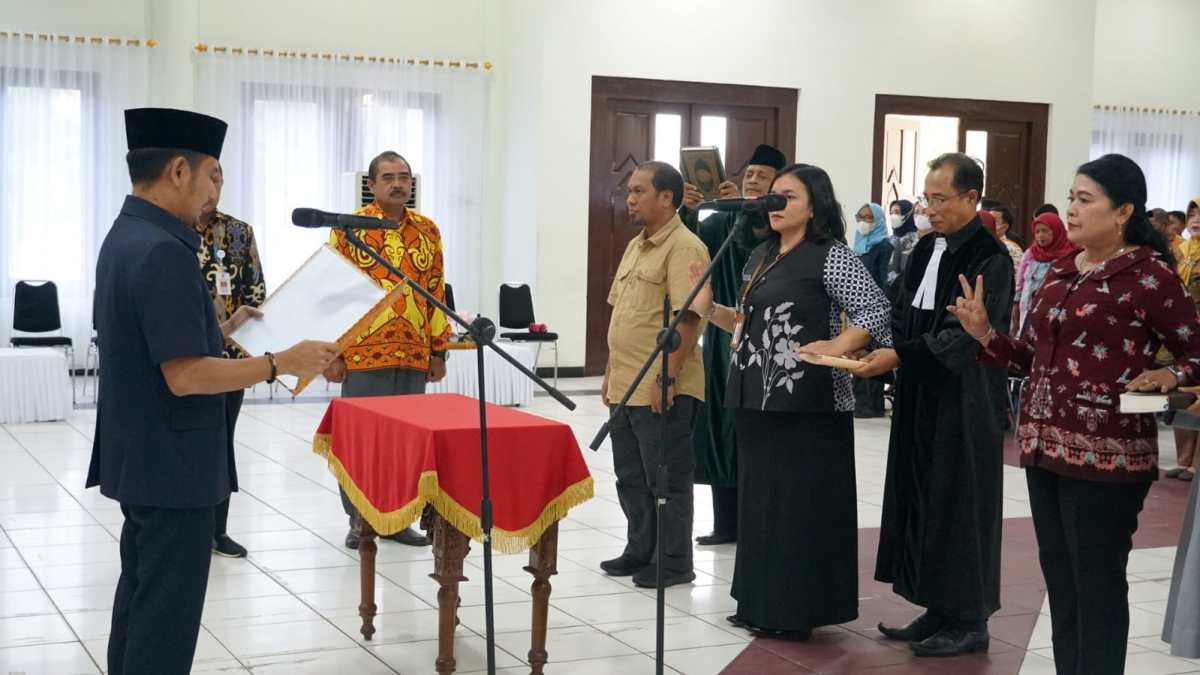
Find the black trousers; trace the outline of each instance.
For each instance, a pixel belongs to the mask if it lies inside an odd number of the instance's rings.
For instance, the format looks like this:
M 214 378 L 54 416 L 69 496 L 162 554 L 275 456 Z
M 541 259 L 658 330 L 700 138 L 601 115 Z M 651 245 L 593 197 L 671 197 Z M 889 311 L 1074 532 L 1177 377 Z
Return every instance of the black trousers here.
M 649 406 L 627 407 L 612 424 L 611 433 L 618 497 L 627 521 L 627 543 L 624 554 L 648 564 L 656 562 L 657 527 L 654 493 L 662 443 L 662 417 L 653 413 Z M 663 507 L 661 525 L 664 529 L 663 566 L 665 574 L 684 574 L 693 571 L 692 527 L 694 518 L 694 494 L 695 455 L 692 443 L 692 432 L 699 403 L 694 397 L 678 396 L 667 414 L 667 440 L 664 456 L 667 469 L 666 503 Z
M 199 632 L 211 558 L 214 508 L 172 509 L 122 505 L 124 520 L 120 543 L 122 570 L 116 590 L 107 656 L 110 675 L 185 675 L 190 672 Z
M 738 491 L 736 486 L 725 487 L 713 485 L 712 490 L 712 495 L 714 519 L 713 533 L 736 537 L 738 530 L 737 524 L 738 520 Z
M 1126 568 L 1139 513 L 1149 489 L 1150 483 L 1118 484 L 1066 478 L 1039 468 L 1029 468 L 1026 473 L 1040 562 L 1047 585 L 1052 623 L 1052 636 L 1056 670 L 1059 675 L 1120 675 L 1124 672 L 1129 625 L 1128 590 Z
M 235 438 L 235 427 L 244 399 L 244 389 L 226 393 L 226 416 L 228 439 L 229 455 L 231 462 L 234 456 Z M 214 537 L 227 534 L 227 523 L 231 498 L 227 498 L 215 507 L 214 529 L 213 533 Z

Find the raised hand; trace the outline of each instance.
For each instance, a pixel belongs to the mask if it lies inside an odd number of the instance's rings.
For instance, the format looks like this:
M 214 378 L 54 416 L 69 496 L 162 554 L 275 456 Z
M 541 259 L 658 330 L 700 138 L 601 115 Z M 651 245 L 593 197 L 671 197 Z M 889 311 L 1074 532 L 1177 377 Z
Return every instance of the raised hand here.
M 718 186 L 719 198 L 739 198 L 741 195 L 739 187 L 734 183 L 730 181 L 724 181 Z
M 704 196 L 695 185 L 685 182 L 684 187 L 683 206 L 690 210 L 695 211 L 700 203 L 704 201 Z
M 982 275 L 977 277 L 973 289 L 964 275 L 959 275 L 959 280 L 963 290 L 963 296 L 957 298 L 954 305 L 947 306 L 947 310 L 958 319 L 964 330 L 976 340 L 984 340 L 992 329 L 984 302 L 984 284 Z

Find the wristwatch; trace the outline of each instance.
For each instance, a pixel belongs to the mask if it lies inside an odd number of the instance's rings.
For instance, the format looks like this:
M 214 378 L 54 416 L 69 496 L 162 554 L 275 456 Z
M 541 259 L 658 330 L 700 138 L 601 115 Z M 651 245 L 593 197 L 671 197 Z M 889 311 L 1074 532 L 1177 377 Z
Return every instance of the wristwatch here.
M 440 358 L 444 361 L 448 361 L 448 353 L 447 349 L 442 351 L 431 351 L 431 358 L 434 357 Z
M 667 378 L 666 386 L 671 387 L 676 383 L 676 378 L 672 377 Z M 663 384 L 661 372 L 656 378 L 655 383 L 661 387 Z
M 1182 386 L 1185 381 L 1185 373 L 1175 365 L 1173 364 L 1165 367 L 1167 371 L 1176 377 L 1177 381 L 1176 386 Z

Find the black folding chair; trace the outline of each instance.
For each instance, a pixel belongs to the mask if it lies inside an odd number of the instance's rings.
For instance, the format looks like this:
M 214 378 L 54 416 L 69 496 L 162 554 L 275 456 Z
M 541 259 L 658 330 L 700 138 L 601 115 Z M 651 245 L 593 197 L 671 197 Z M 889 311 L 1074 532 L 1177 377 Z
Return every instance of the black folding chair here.
M 537 344 L 536 361 L 543 343 L 550 343 L 554 350 L 554 383 L 557 388 L 559 359 L 558 352 L 558 334 L 551 332 L 539 333 L 529 331 L 529 326 L 535 322 L 531 288 L 526 284 L 504 284 L 500 286 L 499 307 L 499 323 L 501 328 L 525 329 L 519 332 L 501 332 L 500 337 L 515 342 L 531 342 Z
M 31 334 L 10 337 L 11 347 L 40 347 L 63 348 L 67 357 L 69 374 L 71 378 L 73 404 L 75 400 L 74 359 L 73 340 L 61 334 L 62 328 L 57 288 L 53 281 L 33 281 L 21 280 L 15 285 L 13 323 L 14 331 Z M 59 335 L 45 335 L 56 331 Z

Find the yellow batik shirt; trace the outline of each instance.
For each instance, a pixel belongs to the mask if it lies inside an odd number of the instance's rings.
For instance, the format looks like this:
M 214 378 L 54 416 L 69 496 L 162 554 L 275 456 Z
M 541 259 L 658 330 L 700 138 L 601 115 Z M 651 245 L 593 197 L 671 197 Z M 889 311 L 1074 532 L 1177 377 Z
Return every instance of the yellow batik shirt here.
M 357 371 L 398 368 L 428 371 L 431 352 L 446 352 L 451 328 L 444 313 L 406 286 L 395 304 L 373 321 L 364 333 L 356 336 L 343 353 L 348 370 Z M 355 235 L 417 283 L 429 290 L 441 301 L 445 298 L 443 253 L 439 229 L 432 220 L 408 208 L 397 230 L 356 230 Z M 389 291 L 403 282 L 345 239 L 340 231 L 333 230 L 329 244 L 373 278 L 383 288 Z M 383 210 L 374 202 L 354 213 L 364 216 L 384 218 Z

